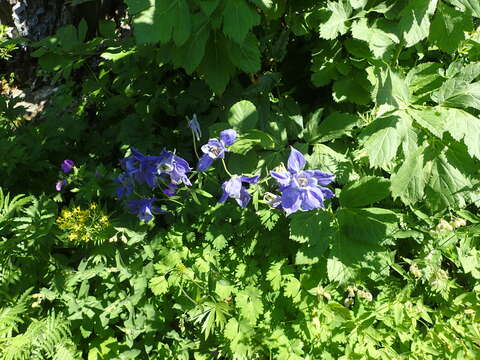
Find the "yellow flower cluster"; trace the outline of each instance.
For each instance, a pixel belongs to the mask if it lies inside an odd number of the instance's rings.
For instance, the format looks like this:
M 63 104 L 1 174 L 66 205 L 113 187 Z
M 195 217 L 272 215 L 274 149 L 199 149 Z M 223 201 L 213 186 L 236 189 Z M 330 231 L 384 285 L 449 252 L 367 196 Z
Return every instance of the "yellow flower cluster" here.
M 109 218 L 96 203 L 91 203 L 89 207 L 85 209 L 82 209 L 78 206 L 71 209 L 62 209 L 60 217 L 56 219 L 59 228 L 65 232 L 67 238 L 71 241 L 88 243 L 89 242 L 101 243 L 109 239 L 113 235 L 114 230 Z

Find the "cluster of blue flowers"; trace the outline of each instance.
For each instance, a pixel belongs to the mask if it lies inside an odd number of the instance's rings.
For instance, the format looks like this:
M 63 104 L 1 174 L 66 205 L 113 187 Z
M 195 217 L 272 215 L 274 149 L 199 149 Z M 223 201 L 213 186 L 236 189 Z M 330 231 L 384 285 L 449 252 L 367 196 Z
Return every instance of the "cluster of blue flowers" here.
M 287 215 L 299 211 L 307 211 L 324 207 L 324 200 L 334 197 L 333 192 L 324 186 L 330 184 L 336 177 L 332 174 L 325 173 L 319 170 L 303 170 L 306 161 L 303 155 L 292 146 L 286 169 L 283 165 L 279 170 L 270 172 L 271 177 L 276 180 L 280 195 L 266 193 L 266 201 L 270 206 L 284 210 Z M 127 198 L 134 194 L 137 184 L 146 186 L 151 189 L 161 188 L 163 193 L 168 197 L 174 196 L 182 184 L 188 187 L 192 185 L 187 175 L 192 170 L 187 161 L 174 153 L 164 149 L 159 156 L 152 156 L 144 155 L 132 147 L 131 154 L 120 162 L 124 172 L 114 180 L 119 184 L 116 195 L 121 199 Z M 218 159 L 224 160 L 228 148 L 235 143 L 237 136 L 236 130 L 228 129 L 220 132 L 219 138 L 210 139 L 201 148 L 203 155 L 199 157 L 197 170 L 201 172 L 207 170 Z M 230 178 L 221 185 L 223 192 L 218 202 L 223 203 L 229 198 L 233 199 L 242 207 L 246 207 L 252 198 L 244 184 L 257 184 L 260 176 L 231 175 L 226 168 Z M 149 222 L 155 215 L 166 211 L 154 206 L 155 197 L 125 201 L 130 213 L 137 215 L 141 221 Z M 195 139 L 200 140 L 201 136 L 201 128 L 195 115 L 188 122 Z

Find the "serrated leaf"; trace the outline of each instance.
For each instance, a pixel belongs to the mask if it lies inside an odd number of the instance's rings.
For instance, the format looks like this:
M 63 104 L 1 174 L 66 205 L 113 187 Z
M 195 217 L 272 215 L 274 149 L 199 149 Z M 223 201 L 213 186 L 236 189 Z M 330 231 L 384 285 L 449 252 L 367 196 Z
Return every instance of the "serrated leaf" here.
M 184 45 L 175 49 L 172 53 L 172 60 L 175 66 L 184 68 L 188 74 L 192 74 L 198 67 L 204 58 L 206 45 L 210 34 L 210 28 L 208 25 L 208 18 L 200 13 L 192 16 L 193 30 L 192 35 Z
M 228 55 L 232 63 L 243 71 L 249 73 L 254 73 L 260 70 L 261 64 L 260 52 L 259 47 L 258 41 L 254 34 L 249 33 L 242 44 L 238 44 L 234 42 L 228 42 L 227 47 Z
M 134 18 L 134 32 L 138 43 L 142 44 L 159 42 L 165 44 L 173 40 L 178 47 L 182 45 L 189 39 L 191 32 L 191 20 L 190 11 L 186 0 L 150 0 L 150 7 L 138 13 Z
M 463 11 L 459 11 L 449 6 L 440 5 L 434 16 L 430 30 L 429 41 L 438 46 L 442 51 L 450 53 L 451 52 L 456 51 L 459 45 L 465 38 L 465 31 L 471 31 L 473 27 L 471 15 L 467 12 Z
M 335 81 L 333 87 L 333 99 L 337 102 L 351 102 L 360 105 L 365 105 L 371 102 L 371 95 L 370 97 L 371 88 L 370 84 L 367 79 L 366 73 L 363 71 L 355 71 L 354 73 L 349 75 L 348 77 L 344 77 L 339 80 Z
M 379 167 L 384 165 L 393 160 L 397 153 L 398 148 L 406 135 L 406 129 L 408 128 L 411 121 L 409 117 L 402 111 L 397 111 L 375 120 L 374 122 L 365 128 L 362 134 L 366 139 L 364 145 L 369 157 L 370 165 L 373 167 Z
M 223 93 L 226 87 L 235 71 L 235 67 L 234 66 L 226 55 L 227 49 L 226 50 L 225 39 L 217 33 L 213 33 L 210 37 L 207 43 L 207 46 L 205 50 L 205 55 L 201 64 L 198 69 L 198 72 L 203 75 L 206 82 L 212 90 L 219 94 Z
M 400 35 L 403 39 L 407 47 L 413 46 L 424 39 L 429 35 L 430 25 L 430 17 L 434 14 L 438 0 L 409 0 L 408 5 L 401 11 L 400 16 L 401 16 L 398 30 Z
M 480 3 L 476 0 L 446 0 L 449 2 L 453 5 L 457 7 L 462 11 L 468 11 L 472 13 L 475 17 L 480 18 Z
M 299 212 L 292 214 L 290 224 L 290 238 L 295 241 L 301 243 L 309 243 L 313 244 L 318 242 L 325 243 L 325 246 L 328 246 L 328 239 L 331 234 L 332 230 L 331 226 L 332 216 L 325 211 L 319 211 Z
M 275 262 L 271 265 L 268 271 L 267 270 L 266 278 L 270 283 L 274 291 L 275 290 L 276 291 L 280 289 L 282 281 L 282 273 L 281 269 L 285 262 L 284 260 L 280 260 L 282 261 Z
M 352 12 L 352 9 L 350 5 L 347 1 L 341 1 L 333 2 L 331 1 L 327 3 L 327 8 L 330 12 L 330 16 L 326 22 L 320 24 L 319 29 L 320 36 L 325 39 L 329 40 L 333 40 L 340 35 L 344 35 L 348 31 L 348 27 L 345 23 L 349 18 Z
M 231 106 L 229 110 L 228 118 L 228 122 L 232 127 L 241 131 L 245 131 L 251 129 L 255 129 L 256 125 L 258 121 L 259 117 L 256 107 L 253 103 L 247 100 L 243 100 L 238 102 Z
M 351 241 L 352 251 L 351 255 L 352 259 L 361 257 L 361 248 L 369 249 L 378 246 L 380 242 L 393 233 L 396 228 L 396 224 L 398 220 L 396 214 L 390 210 L 379 208 L 366 208 L 362 209 L 341 209 L 337 211 L 337 216 L 340 232 L 342 236 Z
M 443 77 L 439 74 L 442 69 L 442 64 L 431 62 L 423 63 L 411 68 L 406 77 L 406 83 L 415 98 L 414 102 L 424 102 L 428 100 L 427 95 L 441 86 L 443 82 Z
M 164 276 L 159 276 L 152 278 L 149 282 L 149 286 L 153 293 L 158 296 L 165 294 L 168 290 L 169 286 L 168 282 Z
M 387 32 L 378 25 L 382 23 L 378 21 L 369 26 L 367 18 L 362 18 L 351 25 L 351 29 L 353 38 L 367 42 L 368 46 L 370 50 L 376 58 L 388 59 L 393 56 L 395 49 L 395 45 L 399 43 L 398 37 L 392 32 Z
M 331 173 L 336 175 L 336 183 L 345 184 L 351 181 L 357 180 L 359 177 L 354 168 L 352 161 L 342 154 L 323 144 L 315 144 L 313 152 L 308 158 L 308 163 L 311 169 L 319 169 L 325 172 Z
M 373 95 L 375 102 L 377 106 L 386 105 L 393 109 L 394 108 L 406 108 L 410 103 L 410 91 L 402 75 L 393 71 L 388 68 L 376 68 L 374 71 L 376 81 L 372 95 Z
M 239 44 L 243 43 L 248 33 L 252 27 L 259 24 L 260 20 L 260 15 L 244 0 L 226 0 L 225 6 L 223 12 L 223 31 L 226 36 Z
M 448 107 L 471 108 L 480 109 L 480 82 L 476 82 L 471 84 L 459 77 L 455 77 L 444 82 L 440 88 L 432 94 L 432 100 L 444 106 Z
M 355 115 L 347 113 L 334 112 L 325 118 L 315 129 L 315 136 L 312 136 L 310 142 L 324 142 L 339 138 L 346 134 L 357 125 L 359 121 L 359 117 Z
M 293 302 L 297 302 L 300 301 L 300 294 L 301 284 L 299 280 L 297 279 L 292 275 L 289 275 L 284 281 L 284 296 L 292 298 Z
M 403 202 L 407 205 L 414 204 L 422 199 L 424 195 L 425 179 L 423 171 L 423 154 L 424 148 L 422 147 L 408 156 L 403 162 L 401 166 L 396 173 L 391 176 L 391 189 L 393 197 L 400 197 Z
M 245 289 L 238 292 L 236 298 L 236 304 L 239 309 L 242 316 L 252 324 L 255 324 L 258 318 L 263 312 L 263 303 L 261 299 L 261 294 L 260 290 L 256 289 L 252 286 L 250 286 Z
M 428 160 L 424 167 L 425 175 L 427 179 L 427 184 L 425 190 L 426 198 L 427 202 L 432 209 L 438 211 L 448 208 L 453 208 L 464 207 L 466 203 L 465 197 L 472 187 L 471 183 L 461 171 L 450 163 L 447 157 L 444 153 L 431 152 L 427 158 Z
M 445 121 L 445 115 L 444 110 L 440 108 L 426 107 L 415 109 L 408 109 L 407 112 L 419 125 L 428 130 L 437 137 L 441 139 L 446 128 Z
M 469 155 L 480 160 L 480 120 L 476 117 L 465 111 L 458 109 L 441 109 L 446 119 L 446 128 L 455 140 L 464 142 L 467 147 Z
M 382 200 L 391 194 L 389 189 L 390 182 L 389 180 L 381 177 L 369 176 L 364 176 L 359 180 L 347 186 L 341 191 L 339 199 L 340 203 L 343 207 L 361 207 L 372 204 L 381 200 Z

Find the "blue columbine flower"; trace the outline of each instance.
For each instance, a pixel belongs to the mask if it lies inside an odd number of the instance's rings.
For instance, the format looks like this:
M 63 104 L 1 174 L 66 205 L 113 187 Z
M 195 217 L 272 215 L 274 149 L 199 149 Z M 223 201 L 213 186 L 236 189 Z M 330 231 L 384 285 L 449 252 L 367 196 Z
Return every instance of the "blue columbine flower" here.
M 160 155 L 160 159 L 157 163 L 157 174 L 162 175 L 164 174 L 169 176 L 172 183 L 177 185 L 183 183 L 188 186 L 191 186 L 191 183 L 186 174 L 190 172 L 191 168 L 186 160 L 180 157 L 175 155 L 173 152 L 163 149 Z
M 200 171 L 203 171 L 209 168 L 212 164 L 214 160 L 219 158 L 223 158 L 228 146 L 230 146 L 235 142 L 237 135 L 236 131 L 232 129 L 228 129 L 221 132 L 218 139 L 210 139 L 206 144 L 201 147 L 201 151 L 205 154 L 200 158 L 197 169 Z
M 151 188 L 155 187 L 155 182 L 157 174 L 157 165 L 161 158 L 157 156 L 146 156 L 141 153 L 137 150 L 133 148 L 131 148 L 132 155 L 122 159 L 121 164 L 127 175 L 135 179 L 139 183 L 145 183 Z
M 194 113 L 191 120 L 188 120 L 188 125 L 192 131 L 196 139 L 199 141 L 202 135 L 200 125 L 197 119 L 197 115 L 195 114 Z
M 153 207 L 153 203 L 156 199 L 154 196 L 152 199 L 148 199 L 132 200 L 127 202 L 126 204 L 129 209 L 130 213 L 136 214 L 141 221 L 147 222 L 153 219 L 153 215 L 166 212 L 154 206 Z
M 168 184 L 166 189 L 163 189 L 162 192 L 169 197 L 170 197 L 174 196 L 177 192 L 178 188 L 178 185 L 174 184 Z
M 259 179 L 259 175 L 251 177 L 241 176 L 234 176 L 229 180 L 223 183 L 222 187 L 223 193 L 221 197 L 218 202 L 223 204 L 229 197 L 235 199 L 241 207 L 246 207 L 251 199 L 251 196 L 246 189 L 242 184 L 243 183 L 256 184 Z
M 62 169 L 64 173 L 69 173 L 75 165 L 75 163 L 71 160 L 65 159 L 61 165 L 61 169 Z
M 116 190 L 118 198 L 120 199 L 126 196 L 128 196 L 132 194 L 134 190 L 134 183 L 133 178 L 124 173 L 121 174 L 113 180 L 115 182 L 120 185 Z
M 64 186 L 68 184 L 67 180 L 63 179 L 59 181 L 58 181 L 55 186 L 55 188 L 57 191 L 61 191 L 63 187 Z
M 327 188 L 318 185 L 328 185 L 335 179 L 335 175 L 326 173 L 319 170 L 303 170 L 306 161 L 303 155 L 297 150 L 292 147 L 287 166 L 288 170 L 280 171 L 271 171 L 270 174 L 276 180 L 279 185 L 279 191 L 281 192 L 280 205 L 287 215 L 295 212 L 299 210 L 304 211 L 316 209 L 324 207 L 324 200 L 334 197 L 333 192 Z

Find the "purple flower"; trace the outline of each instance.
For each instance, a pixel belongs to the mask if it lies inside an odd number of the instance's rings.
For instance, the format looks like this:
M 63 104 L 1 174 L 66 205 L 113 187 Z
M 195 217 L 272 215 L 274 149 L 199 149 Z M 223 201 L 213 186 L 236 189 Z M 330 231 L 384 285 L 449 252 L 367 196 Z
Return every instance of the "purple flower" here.
M 68 184 L 67 180 L 63 179 L 59 181 L 58 181 L 55 186 L 55 188 L 57 191 L 61 191 L 63 186 L 67 185 Z
M 168 184 L 166 189 L 164 189 L 161 191 L 169 197 L 174 196 L 176 193 L 178 189 L 178 185 L 174 184 Z
M 251 196 L 246 189 L 242 184 L 243 183 L 256 184 L 259 179 L 259 175 L 251 177 L 241 176 L 234 176 L 229 180 L 222 184 L 223 193 L 221 197 L 218 202 L 223 204 L 229 197 L 235 199 L 241 207 L 246 207 L 251 199 Z
M 157 172 L 157 165 L 161 158 L 156 156 L 145 156 L 137 150 L 133 148 L 131 148 L 132 155 L 129 156 L 121 160 L 121 164 L 127 175 L 135 179 L 139 183 L 145 183 L 151 188 L 155 187 L 155 183 Z
M 235 142 L 237 135 L 236 131 L 232 129 L 228 129 L 221 132 L 218 139 L 210 139 L 206 144 L 201 147 L 201 149 L 204 154 L 200 159 L 197 168 L 199 171 L 203 171 L 209 168 L 212 164 L 214 160 L 219 158 L 223 158 L 228 146 L 230 146 Z
M 119 199 L 123 198 L 124 196 L 128 196 L 132 194 L 134 190 L 134 183 L 133 178 L 124 173 L 123 173 L 114 179 L 114 183 L 115 182 L 121 185 L 116 189 L 117 195 Z
M 200 125 L 197 119 L 197 115 L 195 114 L 194 113 L 191 120 L 188 120 L 188 125 L 192 131 L 194 135 L 197 140 L 200 140 L 202 134 L 201 130 Z
M 171 152 L 164 149 L 161 153 L 159 157 L 160 159 L 157 163 L 157 174 L 162 175 L 164 174 L 169 176 L 172 183 L 177 185 L 183 183 L 188 186 L 191 186 L 191 183 L 186 174 L 190 172 L 191 169 L 187 161 Z
M 318 185 L 328 185 L 335 179 L 335 175 L 326 173 L 319 170 L 303 170 L 306 162 L 304 156 L 298 151 L 292 147 L 287 165 L 288 171 L 271 171 L 270 174 L 277 182 L 281 193 L 280 202 L 280 206 L 288 215 L 299 210 L 306 211 L 324 207 L 324 200 L 334 197 L 333 192 L 327 188 Z
M 148 199 L 132 200 L 127 202 L 126 204 L 131 214 L 136 214 L 141 221 L 147 222 L 153 219 L 153 215 L 166 212 L 152 205 L 156 198 L 151 198 L 153 199 Z
M 65 159 L 61 165 L 61 169 L 62 169 L 64 173 L 69 173 L 75 165 L 75 163 L 71 160 Z

